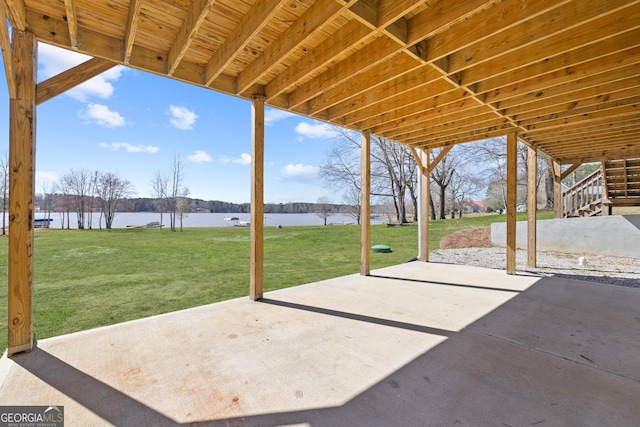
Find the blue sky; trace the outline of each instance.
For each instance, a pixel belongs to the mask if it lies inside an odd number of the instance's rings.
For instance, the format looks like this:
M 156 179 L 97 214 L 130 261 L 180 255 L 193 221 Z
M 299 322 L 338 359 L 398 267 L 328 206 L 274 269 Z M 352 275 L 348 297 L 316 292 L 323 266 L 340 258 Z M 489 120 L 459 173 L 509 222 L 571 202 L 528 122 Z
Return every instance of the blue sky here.
M 250 201 L 251 149 L 251 102 L 136 70 L 118 66 L 66 93 L 40 105 L 37 112 L 36 192 L 40 194 L 44 182 L 54 182 L 72 169 L 115 173 L 132 182 L 137 197 L 151 197 L 150 182 L 157 171 L 169 174 L 174 155 L 180 156 L 184 174 L 184 185 L 189 188 L 191 197 L 240 203 Z M 337 134 L 326 124 L 267 107 L 265 114 L 265 203 L 275 203 L 295 201 L 314 202 L 321 196 L 327 196 L 339 203 L 340 198 L 322 184 L 317 172 Z M 44 80 L 90 58 L 40 43 L 39 48 L 38 82 Z M 8 152 L 8 98 L 4 73 L 0 85 L 0 125 L 6 137 L 0 153 Z

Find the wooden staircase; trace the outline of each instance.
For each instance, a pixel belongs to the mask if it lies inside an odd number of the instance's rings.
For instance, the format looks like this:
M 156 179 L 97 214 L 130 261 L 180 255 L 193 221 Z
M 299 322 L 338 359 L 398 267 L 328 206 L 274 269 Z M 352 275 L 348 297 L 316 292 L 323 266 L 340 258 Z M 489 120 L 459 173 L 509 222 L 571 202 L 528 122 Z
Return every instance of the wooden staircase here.
M 593 216 L 602 214 L 604 208 L 603 197 L 604 176 L 601 168 L 577 183 L 573 186 L 563 191 L 563 212 L 565 218 Z
M 604 184 L 606 192 L 606 200 L 605 202 L 611 214 L 611 208 L 621 206 L 640 206 L 640 158 L 617 160 L 603 162 L 602 167 L 605 171 Z
M 628 206 L 640 206 L 640 158 L 635 159 L 615 160 L 603 162 L 602 167 L 570 188 L 563 191 L 563 209 L 564 217 L 582 217 L 606 214 L 610 215 L 613 207 Z

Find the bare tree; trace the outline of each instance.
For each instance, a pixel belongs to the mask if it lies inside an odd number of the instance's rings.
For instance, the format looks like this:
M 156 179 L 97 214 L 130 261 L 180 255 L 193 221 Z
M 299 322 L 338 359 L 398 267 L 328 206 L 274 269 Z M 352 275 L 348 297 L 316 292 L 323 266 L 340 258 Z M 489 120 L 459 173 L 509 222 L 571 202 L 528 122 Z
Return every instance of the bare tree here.
M 434 182 L 439 188 L 439 214 L 438 219 L 445 219 L 446 215 L 446 195 L 447 189 L 451 183 L 459 162 L 458 158 L 450 152 L 450 153 L 443 158 L 436 166 L 431 173 L 430 177 L 432 182 Z M 438 153 L 432 153 L 435 155 Z
M 487 207 L 494 210 L 506 208 L 506 146 L 505 137 L 488 139 L 468 145 L 467 153 L 469 157 L 474 158 L 477 163 L 485 166 L 482 172 L 485 178 L 485 186 L 488 188 L 487 193 L 488 195 L 487 200 L 491 199 L 491 203 L 487 204 Z M 518 203 L 526 203 L 527 171 L 527 152 L 528 148 L 523 143 L 518 143 L 518 188 L 523 191 L 518 192 Z M 538 174 L 538 187 L 541 182 L 550 172 L 550 166 L 548 160 L 542 156 L 538 156 L 537 162 Z M 553 177 L 551 173 L 551 207 L 553 202 Z
M 417 184 L 418 172 L 417 165 L 409 149 L 405 146 L 385 139 L 377 138 L 372 138 L 374 145 L 378 149 L 372 150 L 372 156 L 377 161 L 373 162 L 372 175 L 377 174 L 382 180 L 387 179 L 388 186 L 391 190 L 391 195 L 397 214 L 398 222 L 403 223 L 407 222 L 406 200 L 408 195 L 412 200 L 413 211 L 417 213 Z
M 45 216 L 45 221 L 44 226 L 49 229 L 50 225 L 50 221 L 49 221 L 53 207 L 53 185 L 45 181 L 41 184 L 42 196 L 42 201 L 43 203 L 42 208 L 44 212 Z
M 448 189 L 448 196 L 450 209 L 452 218 L 455 212 L 458 212 L 460 218 L 462 217 L 464 205 L 469 202 L 468 197 L 473 194 L 475 194 L 479 191 L 480 187 L 479 181 L 476 179 L 466 171 L 462 170 L 462 172 L 456 170 L 453 175 L 451 182 Z
M 0 172 L 2 175 L 0 178 L 0 193 L 2 196 L 2 235 L 6 235 L 6 215 L 8 203 L 9 177 L 9 161 L 7 153 L 4 153 L 0 158 Z
M 105 221 L 105 228 L 111 231 L 113 221 L 117 212 L 118 205 L 123 199 L 132 194 L 132 188 L 130 182 L 119 177 L 115 173 L 107 172 L 98 175 L 96 193 L 101 205 L 101 211 Z
M 189 193 L 189 189 L 185 186 L 180 192 L 180 194 L 177 199 L 176 204 L 176 214 L 178 219 L 180 223 L 180 231 L 183 231 L 183 220 L 187 215 L 190 210 L 189 205 L 189 201 L 188 197 Z
M 361 195 L 359 189 L 352 187 L 348 187 L 350 188 L 345 189 L 343 196 L 343 202 L 346 208 L 346 214 L 352 217 L 356 220 L 358 225 L 361 223 Z
M 171 231 L 176 231 L 176 223 L 178 207 L 178 200 L 183 191 L 183 173 L 180 158 L 177 154 L 175 154 L 171 170 L 171 185 L 169 189 L 169 193 L 167 198 L 170 217 L 170 225 Z
M 167 202 L 167 194 L 169 178 L 165 175 L 164 175 L 159 171 L 157 171 L 152 180 L 150 184 L 152 189 L 152 196 L 156 199 L 155 206 L 159 210 L 160 216 L 160 228 L 162 228 L 163 220 L 163 214 L 166 208 Z
M 87 211 L 87 207 L 91 184 L 91 174 L 86 170 L 74 170 L 72 169 L 70 173 L 64 176 L 63 179 L 66 183 L 72 194 L 74 199 L 74 204 L 77 216 L 77 221 L 78 229 L 85 229 L 86 221 L 85 215 Z
M 92 230 L 93 220 L 93 213 L 96 207 L 95 204 L 96 204 L 97 188 L 99 184 L 100 174 L 99 170 L 95 170 L 90 177 L 90 182 L 88 194 L 87 199 L 87 218 L 88 228 Z
M 316 215 L 323 219 L 325 227 L 327 224 L 327 219 L 334 214 L 334 206 L 331 200 L 327 197 L 324 196 L 317 199 L 315 207 L 315 211 Z
M 379 138 L 374 137 L 371 140 L 371 196 L 384 198 L 389 197 L 393 200 L 396 216 L 400 222 L 406 222 L 405 197 L 411 197 L 415 210 L 417 206 L 417 166 L 408 147 Z M 334 143 L 326 159 L 322 164 L 320 175 L 324 181 L 326 186 L 334 190 L 352 191 L 359 193 L 360 189 L 360 139 L 358 135 L 343 129 L 335 128 L 342 135 Z
M 66 217 L 66 226 L 68 230 L 70 227 L 70 212 L 72 204 L 72 198 L 70 194 L 70 189 L 67 180 L 63 175 L 62 179 L 61 177 L 55 185 L 54 183 L 53 192 L 58 193 L 55 199 L 55 208 L 60 214 L 61 224 L 61 228 L 64 229 L 65 227 L 65 215 Z

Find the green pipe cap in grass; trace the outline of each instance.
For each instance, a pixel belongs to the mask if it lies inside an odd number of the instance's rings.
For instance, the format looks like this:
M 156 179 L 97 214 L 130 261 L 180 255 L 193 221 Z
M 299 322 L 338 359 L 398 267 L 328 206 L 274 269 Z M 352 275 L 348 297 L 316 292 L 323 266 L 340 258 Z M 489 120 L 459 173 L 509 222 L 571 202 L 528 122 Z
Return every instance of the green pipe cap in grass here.
M 392 252 L 391 248 L 389 246 L 385 245 L 375 245 L 370 248 L 375 252 L 384 253 L 388 253 Z

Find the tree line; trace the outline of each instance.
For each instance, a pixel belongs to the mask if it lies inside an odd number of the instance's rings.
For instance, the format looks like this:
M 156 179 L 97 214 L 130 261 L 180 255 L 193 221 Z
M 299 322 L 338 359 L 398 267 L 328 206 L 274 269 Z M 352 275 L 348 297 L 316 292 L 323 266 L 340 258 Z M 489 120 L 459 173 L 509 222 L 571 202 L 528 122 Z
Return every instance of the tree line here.
M 204 212 L 237 214 L 250 212 L 250 203 L 234 203 L 216 200 L 209 201 L 189 198 L 189 189 L 185 186 L 180 158 L 176 154 L 168 174 L 157 171 L 150 183 L 152 198 L 132 198 L 134 191 L 131 183 L 112 172 L 72 170 L 53 184 L 44 184 L 36 198 L 36 206 L 49 217 L 52 212 L 60 212 L 62 228 L 70 228 L 70 213 L 75 212 L 78 229 L 92 228 L 97 215 L 99 228 L 111 229 L 116 212 L 159 212 L 161 224 L 165 212 L 170 218 L 170 229 L 175 231 L 187 214 L 193 212 Z M 448 151 L 430 173 L 431 191 L 429 215 L 434 220 L 461 214 L 476 200 L 482 200 L 487 211 L 500 211 L 506 208 L 506 145 L 503 137 L 478 142 L 456 145 Z M 321 197 L 315 202 L 266 203 L 264 213 L 315 213 L 326 220 L 331 214 L 340 212 L 351 216 L 360 224 L 360 136 L 352 132 L 337 127 L 338 136 L 320 167 L 321 178 L 333 194 L 342 193 L 342 199 L 337 203 L 327 197 Z M 416 214 L 418 206 L 418 182 L 420 172 L 415 159 L 407 146 L 380 138 L 371 137 L 371 202 L 376 211 L 403 223 Z M 537 166 L 538 170 L 536 186 L 542 190 L 539 205 L 549 209 L 553 209 L 553 173 L 548 158 L 538 155 Z M 9 170 L 8 157 L 5 153 L 0 158 L 0 193 L 2 212 L 2 233 L 6 234 L 6 216 L 9 195 L 8 176 Z M 518 203 L 526 207 L 527 167 L 527 146 L 518 143 Z M 579 168 L 564 181 L 570 186 L 598 167 L 588 163 Z M 441 154 L 443 149 L 433 149 L 431 153 L 432 161 Z
M 431 150 L 431 162 L 441 156 L 440 162 L 434 167 L 429 175 L 431 186 L 429 205 L 429 217 L 434 220 L 446 218 L 448 214 L 462 216 L 463 212 L 475 210 L 479 200 L 488 211 L 504 211 L 506 207 L 506 138 L 494 138 L 481 141 Z M 408 146 L 373 136 L 371 140 L 371 202 L 381 206 L 381 210 L 401 223 L 406 223 L 410 214 L 416 215 L 418 200 L 418 181 L 422 175 Z M 352 216 L 360 222 L 360 134 L 336 127 L 335 132 L 340 135 L 334 141 L 321 167 L 320 174 L 326 186 L 334 193 L 340 190 L 343 195 L 342 201 Z M 537 187 L 541 198 L 535 208 L 541 207 L 553 210 L 553 173 L 549 159 L 539 154 L 537 158 Z M 527 208 L 527 145 L 518 143 L 518 204 Z M 577 169 L 564 183 L 571 186 L 599 166 L 587 164 Z

